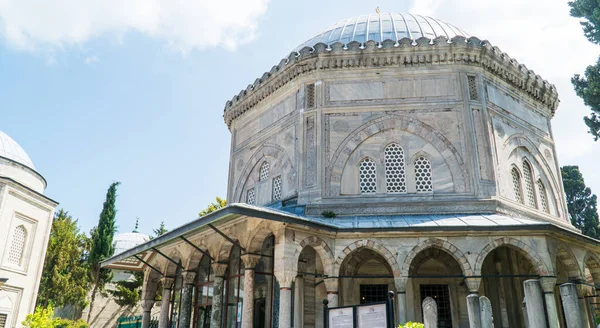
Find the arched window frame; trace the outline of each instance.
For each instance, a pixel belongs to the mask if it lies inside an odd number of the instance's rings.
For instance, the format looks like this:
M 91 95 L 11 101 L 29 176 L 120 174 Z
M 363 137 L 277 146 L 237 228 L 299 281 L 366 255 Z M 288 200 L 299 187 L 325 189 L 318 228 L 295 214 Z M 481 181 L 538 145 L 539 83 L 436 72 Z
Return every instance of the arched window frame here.
M 536 186 L 539 197 L 538 196 L 540 203 L 540 210 L 544 211 L 546 213 L 550 214 L 550 206 L 547 187 L 544 183 L 541 178 L 538 178 L 536 182 Z
M 433 193 L 433 173 L 431 161 L 427 156 L 423 155 L 418 155 L 415 159 L 413 163 L 415 174 L 415 185 L 417 193 Z M 417 167 L 422 164 L 425 167 Z M 418 171 L 421 170 L 421 172 Z
M 392 142 L 385 147 L 384 152 L 384 163 L 385 171 L 386 193 L 407 193 L 406 180 L 406 158 L 404 150 L 398 143 Z M 397 152 L 397 154 L 392 154 L 393 150 Z
M 24 267 L 24 258 L 26 254 L 28 242 L 28 237 L 29 233 L 26 227 L 22 223 L 13 229 L 11 243 L 8 250 L 8 256 L 7 260 L 8 264 L 19 267 Z
M 212 267 L 213 261 L 208 250 L 202 257 L 196 271 L 197 271 L 194 298 L 194 315 L 193 317 L 194 323 L 192 327 L 208 327 L 210 324 L 210 318 L 212 311 L 212 293 L 214 281 L 214 272 Z
M 510 171 L 513 189 L 513 193 L 515 200 L 516 201 L 524 205 L 524 201 L 522 185 L 522 177 L 521 173 L 517 167 L 513 165 Z
M 521 196 L 524 198 L 526 197 L 526 205 L 537 209 L 536 188 L 534 182 L 534 176 L 533 167 L 527 159 L 523 159 L 522 163 L 523 173 L 522 179 L 523 179 L 524 188 L 525 194 Z
M 265 181 L 269 178 L 270 172 L 270 165 L 268 161 L 264 161 L 261 165 L 259 171 L 259 181 Z
M 377 166 L 375 161 L 369 157 L 364 157 L 359 163 L 359 174 L 358 178 L 359 186 L 359 190 L 360 194 L 373 194 L 377 193 Z M 370 168 L 371 172 L 367 172 Z

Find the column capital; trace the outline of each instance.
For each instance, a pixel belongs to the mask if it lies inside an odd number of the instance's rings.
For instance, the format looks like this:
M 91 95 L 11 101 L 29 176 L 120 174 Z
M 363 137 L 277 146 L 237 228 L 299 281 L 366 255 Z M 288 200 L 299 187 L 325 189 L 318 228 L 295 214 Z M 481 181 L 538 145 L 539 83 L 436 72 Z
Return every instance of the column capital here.
M 395 277 L 394 279 L 396 290 L 397 288 L 397 292 L 406 292 L 406 288 L 407 280 L 409 278 L 403 277 Z
M 227 264 L 221 263 L 214 263 L 213 262 L 212 267 L 215 277 L 224 277 L 227 269 Z
M 275 271 L 274 274 L 278 281 L 280 286 L 280 289 L 290 289 L 297 275 L 297 272 L 290 270 L 278 270 L 280 271 Z
M 192 272 L 188 271 L 182 274 L 183 282 L 186 285 L 193 285 L 195 284 L 196 272 Z
M 259 262 L 261 258 L 261 255 L 255 254 L 245 254 L 241 256 L 241 258 L 244 264 L 246 270 L 252 269 L 256 268 L 255 267 Z
M 540 277 L 539 280 L 541 286 L 543 291 L 546 293 L 554 293 L 554 289 L 556 284 L 557 278 L 555 277 Z
M 325 286 L 328 293 L 332 292 L 336 292 L 337 293 L 339 289 L 339 278 L 325 278 L 324 281 Z
M 479 287 L 481 282 L 481 278 L 479 277 L 465 277 L 464 280 L 468 288 L 470 293 L 474 294 L 478 293 Z
M 170 289 L 171 289 L 174 282 L 174 278 L 168 277 L 164 277 L 159 280 L 162 282 L 163 286 L 163 288 Z
M 154 305 L 155 301 L 152 299 L 150 300 L 143 300 L 142 303 L 142 308 L 144 312 L 150 312 L 152 308 Z

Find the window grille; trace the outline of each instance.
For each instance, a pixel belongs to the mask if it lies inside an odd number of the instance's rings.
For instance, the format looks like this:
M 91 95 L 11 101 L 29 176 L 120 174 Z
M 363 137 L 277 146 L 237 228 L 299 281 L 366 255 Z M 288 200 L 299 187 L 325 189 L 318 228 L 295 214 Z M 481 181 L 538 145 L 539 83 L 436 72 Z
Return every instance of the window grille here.
M 369 158 L 365 158 L 360 164 L 359 183 L 360 194 L 372 193 L 376 193 L 376 167 L 374 161 Z
M 13 237 L 8 256 L 8 262 L 17 265 L 21 266 L 22 257 L 24 252 L 26 236 L 27 233 L 25 228 L 21 225 L 16 227 L 13 234 Z
M 370 284 L 366 285 L 360 284 L 360 304 L 366 304 L 378 302 L 382 302 L 387 301 L 388 285 L 384 284 Z
M 478 95 L 478 91 L 477 87 L 476 78 L 475 76 L 468 76 L 468 88 L 470 100 L 477 100 L 479 99 Z
M 269 176 L 269 169 L 270 171 L 269 163 L 265 161 L 261 166 L 260 169 L 259 181 L 263 181 L 267 179 Z
M 385 163 L 386 187 L 387 193 L 406 193 L 406 182 L 405 167 L 404 150 L 397 144 L 394 143 L 387 146 L 384 153 Z
M 273 179 L 272 194 L 272 198 L 275 202 L 275 200 L 279 200 L 281 199 L 282 191 L 282 185 L 281 176 L 278 176 Z
M 528 205 L 532 207 L 537 207 L 536 204 L 535 198 L 534 189 L 532 178 L 532 172 L 530 164 L 527 162 L 523 162 L 523 172 L 525 181 L 525 185 Z
M 437 328 L 452 328 L 452 319 L 450 297 L 448 287 L 448 285 L 425 285 L 421 284 L 420 287 L 421 305 L 426 297 L 432 297 L 436 303 L 438 314 L 438 321 Z
M 523 199 L 521 193 L 520 180 L 520 176 L 516 168 L 513 168 L 511 171 L 512 176 L 515 199 L 516 200 L 522 203 L 523 203 Z
M 255 190 L 256 189 L 252 188 L 248 190 L 247 191 L 247 196 L 246 203 L 249 204 L 254 205 L 255 203 Z
M 538 191 L 543 212 L 549 213 L 548 198 L 547 200 L 546 188 L 540 178 L 537 182 L 538 187 Z
M 415 162 L 415 172 L 416 188 L 417 192 L 428 192 L 433 191 L 432 184 L 432 176 L 431 163 L 427 158 L 423 157 L 419 157 Z
M 314 83 L 312 84 L 306 85 L 305 93 L 306 97 L 306 108 L 311 109 L 317 107 L 315 106 L 316 104 L 315 85 Z
M 5 328 L 7 324 L 6 322 L 7 320 L 8 315 L 6 314 L 0 314 L 0 328 Z

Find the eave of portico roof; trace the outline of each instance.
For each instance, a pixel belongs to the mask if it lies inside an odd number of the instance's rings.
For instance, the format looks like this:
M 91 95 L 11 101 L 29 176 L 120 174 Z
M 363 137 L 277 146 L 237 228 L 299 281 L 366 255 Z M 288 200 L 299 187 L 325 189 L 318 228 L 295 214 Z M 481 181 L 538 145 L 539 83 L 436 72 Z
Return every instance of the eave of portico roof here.
M 436 233 L 442 231 L 448 234 L 470 234 L 496 232 L 501 232 L 510 234 L 527 232 L 531 233 L 553 235 L 568 239 L 572 242 L 591 244 L 600 250 L 600 241 L 548 222 L 537 222 L 533 224 L 522 224 L 495 226 L 484 225 L 478 226 L 433 226 L 383 227 L 342 227 L 274 209 L 244 204 L 231 204 L 226 207 L 174 229 L 163 235 L 114 256 L 102 262 L 101 267 L 112 269 L 117 269 L 137 271 L 141 271 L 147 267 L 147 263 L 157 254 L 156 249 L 163 248 L 176 243 L 186 243 L 181 237 L 186 238 L 199 234 L 206 230 L 214 231 L 210 226 L 220 227 L 232 222 L 251 218 L 288 224 L 290 227 L 315 229 L 341 237 L 346 234 L 367 233 L 382 233 L 400 237 L 405 234 L 413 234 L 418 233 L 423 234 Z M 137 256 L 144 260 L 133 263 L 132 259 Z

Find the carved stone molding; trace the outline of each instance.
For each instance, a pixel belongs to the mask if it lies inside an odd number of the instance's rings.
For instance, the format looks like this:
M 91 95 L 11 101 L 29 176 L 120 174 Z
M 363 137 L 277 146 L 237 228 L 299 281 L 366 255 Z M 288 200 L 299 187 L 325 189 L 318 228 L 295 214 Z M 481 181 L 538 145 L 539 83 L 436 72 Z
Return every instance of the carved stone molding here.
M 244 264 L 246 270 L 253 269 L 254 269 L 259 262 L 261 258 L 261 256 L 257 254 L 245 254 L 241 256 L 241 258 Z
M 164 288 L 168 289 L 172 288 L 174 281 L 174 279 L 169 277 L 162 277 L 161 280 L 163 287 Z
M 361 68 L 401 67 L 460 64 L 479 67 L 496 76 L 513 86 L 522 90 L 541 105 L 554 113 L 559 103 L 556 88 L 524 65 L 520 64 L 496 47 L 475 37 L 467 39 L 458 35 L 450 40 L 442 36 L 430 41 L 427 37 L 413 41 L 405 37 L 392 47 L 367 46 L 363 48 L 354 46 L 346 47 L 338 42 L 328 46 L 322 43 L 317 44 L 312 48 L 306 47 L 297 52 L 293 52 L 261 77 L 226 103 L 224 119 L 229 128 L 233 120 L 255 106 L 273 93 L 297 78 L 311 73 L 315 71 L 346 70 Z M 373 46 L 374 42 L 366 42 Z

